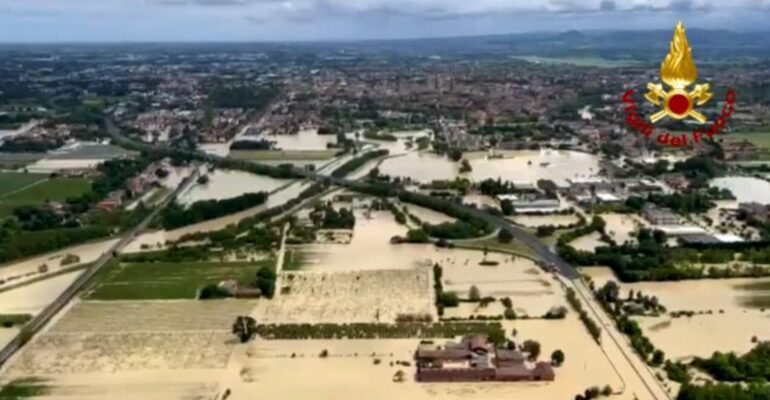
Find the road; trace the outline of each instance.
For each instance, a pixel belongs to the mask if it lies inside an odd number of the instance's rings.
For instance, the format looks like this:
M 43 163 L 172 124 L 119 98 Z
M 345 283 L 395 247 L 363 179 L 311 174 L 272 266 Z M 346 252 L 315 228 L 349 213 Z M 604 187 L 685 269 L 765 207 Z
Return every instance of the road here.
M 180 193 L 185 190 L 188 184 L 195 181 L 197 173 L 197 168 L 191 176 L 182 181 L 176 189 L 171 193 L 146 217 L 137 225 L 123 234 L 120 240 L 100 257 L 89 267 L 58 297 L 25 325 L 22 331 L 4 347 L 0 351 L 0 366 L 4 365 L 32 336 L 42 330 L 49 321 L 84 289 L 93 277 L 119 252 L 135 238 L 138 234 L 144 230 L 163 208 L 169 204 Z
M 603 349 L 616 360 L 624 363 L 618 367 L 625 372 L 624 376 L 629 387 L 633 392 L 635 398 L 659 400 L 671 398 L 654 376 L 652 371 L 637 355 L 622 333 L 616 330 L 613 320 L 595 301 L 589 289 L 585 287 L 580 279 L 580 275 L 576 268 L 563 260 L 549 248 L 543 244 L 531 233 L 500 216 L 496 216 L 472 207 L 461 205 L 462 209 L 485 221 L 497 229 L 507 229 L 513 232 L 515 238 L 530 248 L 542 262 L 550 266 L 563 277 L 574 285 L 578 294 L 583 298 L 583 302 L 591 313 L 603 326 L 606 340 L 602 344 Z M 307 179 L 324 182 L 343 187 L 355 187 L 356 181 L 304 170 L 297 172 Z M 111 121 L 106 119 L 108 130 L 114 139 L 119 143 L 129 143 L 133 147 L 143 148 L 150 151 L 159 149 L 155 146 L 136 142 L 123 136 Z M 225 157 L 195 152 L 194 155 L 212 163 L 216 163 L 225 159 Z M 396 195 L 407 191 L 399 188 L 393 188 Z M 631 379 L 634 374 L 637 379 Z

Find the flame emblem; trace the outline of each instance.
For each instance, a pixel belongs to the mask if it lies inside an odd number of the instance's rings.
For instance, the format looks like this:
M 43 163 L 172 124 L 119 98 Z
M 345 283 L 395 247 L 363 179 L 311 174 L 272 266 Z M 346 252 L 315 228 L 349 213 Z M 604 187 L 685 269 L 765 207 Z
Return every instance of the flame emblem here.
M 692 59 L 691 48 L 686 37 L 684 25 L 680 20 L 675 28 L 669 51 L 661 65 L 660 70 L 661 80 L 672 88 L 666 92 L 661 84 L 647 83 L 648 91 L 644 99 L 657 106 L 663 106 L 662 110 L 652 115 L 649 119 L 654 123 L 667 116 L 674 119 L 681 120 L 689 117 L 701 123 L 706 122 L 706 117 L 693 109 L 696 104 L 700 106 L 708 102 L 712 97 L 709 84 L 696 84 L 691 92 L 686 91 L 687 87 L 696 82 L 698 74 L 697 69 Z

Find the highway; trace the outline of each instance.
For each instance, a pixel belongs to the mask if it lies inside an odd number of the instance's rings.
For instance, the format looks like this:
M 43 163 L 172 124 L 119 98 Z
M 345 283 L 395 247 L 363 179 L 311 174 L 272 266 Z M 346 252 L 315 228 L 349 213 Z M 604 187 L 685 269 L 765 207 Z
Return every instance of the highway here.
M 563 260 L 556 254 L 543 244 L 533 235 L 524 229 L 511 223 L 503 217 L 493 215 L 481 210 L 466 206 L 459 206 L 498 229 L 507 229 L 513 232 L 515 238 L 531 249 L 541 261 L 553 268 L 567 279 L 575 280 L 580 277 L 578 271 L 571 265 Z M 132 148 L 143 149 L 149 151 L 164 150 L 181 151 L 177 149 L 171 149 L 163 145 L 151 145 L 146 143 L 138 142 L 124 136 L 110 118 L 106 118 L 105 123 L 108 131 L 114 141 L 127 145 Z M 334 177 L 310 171 L 298 170 L 298 174 L 307 179 L 322 182 L 328 182 L 335 185 L 354 189 L 357 182 L 346 178 Z M 192 155 L 200 157 L 206 161 L 215 164 L 225 160 L 232 161 L 228 158 L 201 152 L 188 152 Z M 406 190 L 394 187 L 398 195 Z
M 189 184 L 197 179 L 197 168 L 192 175 L 181 182 L 175 190 L 171 193 L 146 217 L 137 225 L 123 234 L 119 241 L 104 253 L 50 304 L 28 322 L 22 330 L 4 347 L 0 351 L 0 366 L 4 365 L 23 345 L 44 328 L 47 323 L 85 288 L 90 281 L 107 263 L 140 233 L 145 230 L 158 213 L 182 192 Z

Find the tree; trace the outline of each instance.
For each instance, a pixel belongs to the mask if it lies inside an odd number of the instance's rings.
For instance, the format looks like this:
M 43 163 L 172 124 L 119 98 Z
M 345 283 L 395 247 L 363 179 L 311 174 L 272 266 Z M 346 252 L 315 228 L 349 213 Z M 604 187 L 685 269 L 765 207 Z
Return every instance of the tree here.
M 551 364 L 558 367 L 562 365 L 565 359 L 565 356 L 562 350 L 556 349 L 551 355 Z
M 509 243 L 514 239 L 514 235 L 512 233 L 509 229 L 504 228 L 499 231 L 498 236 L 498 241 L 502 243 Z
M 523 344 L 523 351 L 528 353 L 528 359 L 531 361 L 535 361 L 540 356 L 541 346 L 539 342 L 532 340 L 526 340 Z
M 504 215 L 509 216 L 513 214 L 515 210 L 512 201 L 509 199 L 504 199 L 500 202 L 501 210 L 503 214 Z
M 508 320 L 511 320 L 516 319 L 517 316 L 515 311 L 511 308 L 506 308 L 503 313 L 504 318 Z
M 659 349 L 656 349 L 653 354 L 652 359 L 651 361 L 652 365 L 657 366 L 661 365 L 665 360 L 665 355 L 663 351 Z
M 450 149 L 448 153 L 449 158 L 455 162 L 459 162 L 462 157 L 462 151 L 458 149 Z
M 481 297 L 480 290 L 474 285 L 470 287 L 469 294 L 469 299 L 472 301 L 479 301 Z
M 262 295 L 268 298 L 272 298 L 275 292 L 275 288 L 276 274 L 271 267 L 265 266 L 257 270 L 255 286 L 260 289 Z
M 256 320 L 249 316 L 238 316 L 235 321 L 232 328 L 232 333 L 240 339 L 241 343 L 245 343 L 252 339 L 256 333 Z
M 467 159 L 463 159 L 461 163 L 461 166 L 459 171 L 460 173 L 464 173 L 471 172 L 472 170 L 472 168 L 470 164 Z

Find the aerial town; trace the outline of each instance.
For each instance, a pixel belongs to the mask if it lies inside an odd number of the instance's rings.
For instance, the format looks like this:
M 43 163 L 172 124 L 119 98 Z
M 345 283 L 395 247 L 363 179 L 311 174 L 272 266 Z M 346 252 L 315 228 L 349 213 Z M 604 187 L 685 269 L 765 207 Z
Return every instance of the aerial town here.
M 720 113 L 728 87 L 737 93 L 736 109 L 724 131 L 700 142 L 672 148 L 663 137 L 649 139 L 627 127 L 621 95 L 632 88 L 641 96 L 648 82 L 657 82 L 671 35 L 667 30 L 664 44 L 620 51 L 619 37 L 552 33 L 535 46 L 513 34 L 506 48 L 494 37 L 459 43 L 385 42 L 375 49 L 354 43 L 317 45 L 219 44 L 143 46 L 0 47 L 0 399 L 406 399 L 621 399 L 625 400 L 770 399 L 770 277 L 770 41 L 758 41 L 758 49 L 711 46 L 698 53 L 710 30 L 690 39 L 701 80 L 710 82 L 715 98 L 698 109 L 711 120 Z M 690 121 L 666 121 L 661 125 L 674 134 L 693 130 Z M 599 49 L 594 56 L 571 52 L 587 42 Z

